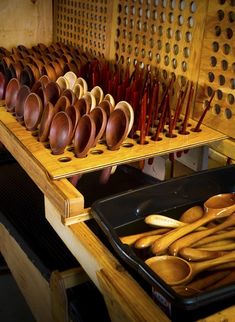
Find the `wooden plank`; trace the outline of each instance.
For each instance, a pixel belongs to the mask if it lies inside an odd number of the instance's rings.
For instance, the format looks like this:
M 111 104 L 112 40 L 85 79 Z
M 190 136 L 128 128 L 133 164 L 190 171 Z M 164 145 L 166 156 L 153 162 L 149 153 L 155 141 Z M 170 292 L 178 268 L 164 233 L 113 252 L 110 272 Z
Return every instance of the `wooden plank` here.
M 21 148 L 26 151 L 31 158 L 31 162 L 36 162 L 49 177 L 55 179 L 59 179 L 72 176 L 79 173 L 84 173 L 101 169 L 110 166 L 133 162 L 139 160 L 161 155 L 180 150 L 188 149 L 225 139 L 226 135 L 223 134 L 205 126 L 201 126 L 202 132 L 193 132 L 188 129 L 189 135 L 182 135 L 178 134 L 176 138 L 169 138 L 163 135 L 161 140 L 156 142 L 152 141 L 150 137 L 146 137 L 146 144 L 142 145 L 138 144 L 138 140 L 127 138 L 119 150 L 113 151 L 108 150 L 107 146 L 103 144 L 99 144 L 91 150 L 86 158 L 76 158 L 73 152 L 66 149 L 62 155 L 52 155 L 51 150 L 47 148 L 33 136 L 31 132 L 26 130 L 22 125 L 15 120 L 15 118 L 2 107 L 0 110 L 0 126 L 11 134 L 11 144 L 16 145 L 21 145 Z M 195 122 L 190 119 L 191 128 L 195 127 Z
M 38 163 L 22 146 L 21 142 L 15 138 L 9 130 L 3 126 L 0 121 L 0 140 L 28 174 L 43 193 L 51 200 L 62 217 L 69 217 L 83 212 L 84 206 L 84 199 L 80 192 L 66 179 L 52 181 Z
M 50 296 L 49 284 L 41 274 L 39 270 L 35 267 L 33 263 L 27 256 L 15 240 L 4 226 L 0 223 L 0 237 L 1 241 L 0 246 L 0 250 L 10 270 L 30 308 L 34 316 L 37 321 L 43 321 L 52 322 Z
M 41 42 L 41 43 L 50 44 L 52 41 L 52 0 L 42 1 L 14 0 L 9 1 L 7 0 L 0 0 L 0 42 L 2 46 L 10 50 L 11 48 L 21 44 L 27 47 L 31 47 L 31 46 Z
M 78 261 L 91 279 L 102 293 L 106 295 L 113 304 L 113 311 L 116 307 L 120 308 L 119 316 L 125 316 L 125 322 L 130 321 L 169 322 L 169 320 L 161 310 L 143 290 L 138 284 L 120 264 L 94 234 L 90 230 L 87 225 L 83 222 L 75 224 L 69 227 L 63 225 L 60 220 L 60 216 L 51 202 L 45 197 L 45 212 L 47 220 L 48 220 L 53 228 L 64 242 L 68 248 Z M 103 287 L 106 280 L 110 283 L 111 290 L 107 293 L 107 287 Z M 109 316 L 113 316 L 112 311 Z
M 215 142 L 210 144 L 209 146 L 213 149 L 222 154 L 234 160 L 235 160 L 235 139 L 229 138 L 231 139 L 227 139 L 220 142 Z

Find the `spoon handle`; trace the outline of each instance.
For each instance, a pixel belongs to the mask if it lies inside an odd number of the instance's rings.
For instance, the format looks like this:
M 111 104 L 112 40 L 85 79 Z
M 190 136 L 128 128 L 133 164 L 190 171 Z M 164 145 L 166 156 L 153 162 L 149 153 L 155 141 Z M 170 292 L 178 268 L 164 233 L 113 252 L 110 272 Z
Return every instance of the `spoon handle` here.
M 235 224 L 235 215 L 231 215 L 227 220 L 220 224 L 212 228 L 202 231 L 189 234 L 177 240 L 170 245 L 169 250 L 171 254 L 176 255 L 177 255 L 178 251 L 183 247 L 186 247 L 191 245 L 205 237 L 211 235 L 211 234 Z
M 193 274 L 194 276 L 199 273 L 206 269 L 211 268 L 217 266 L 221 264 L 228 263 L 234 261 L 235 261 L 235 251 L 224 255 L 215 259 L 210 260 L 202 262 L 196 263 L 191 263 Z
M 206 244 L 209 243 L 221 240 L 230 238 L 234 238 L 235 236 L 235 230 L 231 230 L 224 233 L 214 235 L 203 238 L 192 245 L 195 247 L 198 247 Z
M 135 248 L 140 249 L 146 248 L 150 246 L 154 242 L 158 239 L 162 237 L 162 235 L 153 235 L 151 236 L 145 236 L 138 239 L 137 240 L 134 245 Z
M 157 229 L 141 233 L 130 235 L 120 237 L 120 239 L 124 244 L 131 245 L 135 243 L 138 239 L 143 237 L 148 236 L 160 234 L 163 234 L 169 231 L 169 229 L 165 228 L 160 228 L 158 229 Z
M 174 228 L 181 227 L 185 226 L 186 224 L 184 223 L 169 217 L 161 215 L 157 215 L 158 214 L 154 215 L 149 215 L 146 217 L 145 218 L 145 223 L 146 223 L 153 226 L 166 227 Z
M 175 229 L 165 236 L 153 243 L 151 249 L 154 254 L 159 254 L 157 255 L 164 253 L 173 242 L 178 239 L 186 235 L 200 227 L 204 225 L 210 221 L 214 219 L 214 213 L 207 213 L 207 214 L 198 220 L 192 223 Z

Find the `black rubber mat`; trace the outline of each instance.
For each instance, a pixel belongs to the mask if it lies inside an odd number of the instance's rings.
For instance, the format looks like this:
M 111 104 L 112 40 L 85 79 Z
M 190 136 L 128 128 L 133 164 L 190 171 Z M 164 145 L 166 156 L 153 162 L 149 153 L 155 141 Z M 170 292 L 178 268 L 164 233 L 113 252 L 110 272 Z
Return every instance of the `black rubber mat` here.
M 50 271 L 58 270 L 60 271 L 79 266 L 78 262 L 68 250 L 65 245 L 52 228 L 45 218 L 44 211 L 44 201 L 43 194 L 20 166 L 15 162 L 0 164 L 0 210 L 1 214 L 0 219 L 3 224 L 8 229 L 15 239 L 21 239 L 21 243 L 32 252 L 37 255 L 42 264 Z

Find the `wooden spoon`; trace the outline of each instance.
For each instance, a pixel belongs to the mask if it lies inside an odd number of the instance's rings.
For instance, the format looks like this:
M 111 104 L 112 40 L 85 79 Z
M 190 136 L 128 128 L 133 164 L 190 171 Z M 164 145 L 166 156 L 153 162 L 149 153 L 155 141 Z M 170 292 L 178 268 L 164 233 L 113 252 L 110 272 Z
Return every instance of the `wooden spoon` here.
M 231 238 L 235 238 L 235 229 L 233 230 L 214 235 L 206 237 L 200 240 L 193 244 L 193 247 L 197 247 L 204 246 L 206 244 L 217 241 Z
M 231 271 L 229 270 L 225 270 L 223 271 L 214 272 L 208 276 L 198 279 L 188 284 L 187 287 L 200 290 L 208 289 L 210 287 L 214 287 L 217 283 L 217 282 L 221 281 L 229 275 Z
M 145 223 L 150 225 L 153 226 L 164 227 L 173 228 L 182 227 L 186 225 L 186 223 L 181 222 L 177 220 L 166 216 L 155 214 L 151 215 L 147 215 L 149 216 L 145 217 Z
M 156 235 L 165 233 L 169 231 L 169 229 L 165 228 L 159 228 L 154 230 L 148 231 L 141 233 L 131 235 L 120 237 L 120 239 L 124 244 L 131 245 L 135 243 L 138 239 L 142 237 Z
M 188 209 L 180 216 L 179 220 L 182 222 L 186 223 L 190 223 L 194 222 L 199 219 L 203 216 L 204 212 L 203 208 L 200 206 L 196 205 Z
M 144 262 L 169 285 L 178 285 L 185 284 L 189 282 L 198 274 L 206 269 L 226 263 L 231 262 L 235 260 L 235 252 L 231 252 L 218 258 L 196 263 L 190 263 L 183 259 L 179 257 L 175 256 L 169 256 L 167 255 L 151 257 Z
M 181 249 L 180 248 L 179 254 L 180 256 L 188 261 L 201 261 L 216 258 L 223 255 L 224 253 L 225 252 L 216 251 L 212 251 L 200 249 L 197 249 L 189 247 L 185 247 Z
M 234 214 L 229 216 L 224 222 L 212 228 L 202 231 L 198 232 L 194 232 L 183 237 L 178 239 L 169 246 L 169 250 L 170 254 L 175 255 L 177 255 L 178 251 L 183 247 L 185 247 L 189 246 L 193 244 L 197 241 L 202 239 L 203 238 L 221 230 L 226 228 L 235 224 L 235 212 Z
M 211 221 L 218 218 L 226 217 L 230 215 L 234 212 L 235 208 L 235 193 L 228 193 L 226 194 L 220 194 L 212 197 L 207 200 L 204 205 L 205 211 L 205 215 L 198 220 L 192 223 L 176 229 L 160 239 L 154 243 L 152 249 L 155 254 L 160 254 L 164 253 L 173 242 L 182 237 Z

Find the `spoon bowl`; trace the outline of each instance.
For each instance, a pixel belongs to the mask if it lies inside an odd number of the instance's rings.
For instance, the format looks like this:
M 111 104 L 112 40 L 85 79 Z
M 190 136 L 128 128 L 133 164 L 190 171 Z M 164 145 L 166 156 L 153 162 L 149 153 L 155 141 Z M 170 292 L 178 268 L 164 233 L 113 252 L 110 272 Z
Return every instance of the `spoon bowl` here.
M 226 263 L 231 262 L 235 260 L 235 252 L 231 252 L 220 257 L 206 261 L 195 263 L 197 262 L 191 263 L 188 262 L 182 258 L 175 256 L 171 256 L 165 255 L 152 257 L 146 260 L 145 263 L 161 278 L 168 284 L 173 286 L 174 285 L 180 285 L 188 283 L 198 274 L 203 271 L 209 268 L 214 267 Z

